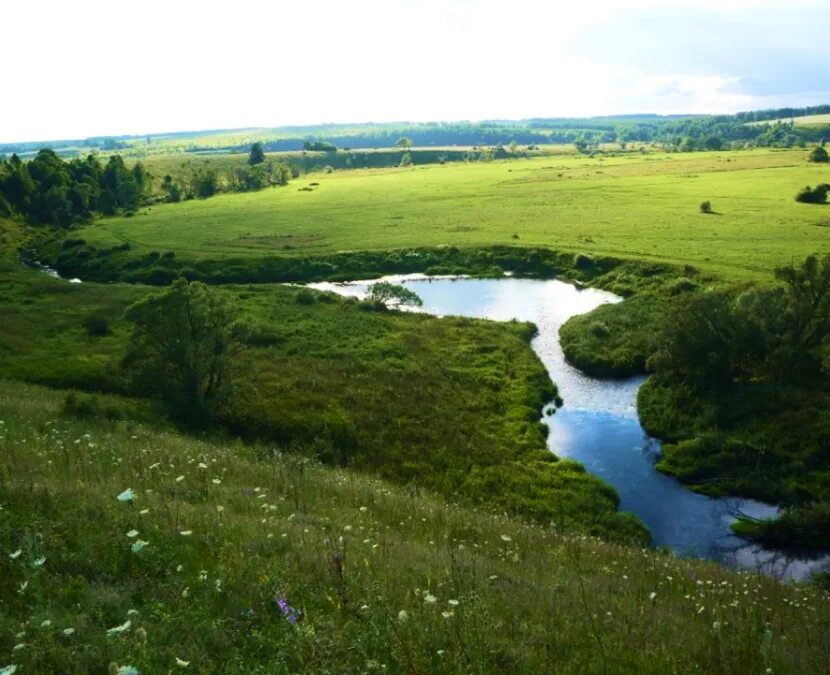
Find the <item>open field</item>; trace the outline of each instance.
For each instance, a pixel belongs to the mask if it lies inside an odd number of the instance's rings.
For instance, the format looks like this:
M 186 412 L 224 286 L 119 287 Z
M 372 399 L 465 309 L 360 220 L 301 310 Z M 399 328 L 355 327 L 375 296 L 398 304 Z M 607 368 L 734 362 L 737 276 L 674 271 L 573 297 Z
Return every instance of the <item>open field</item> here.
M 575 156 L 309 175 L 291 182 L 290 186 L 253 193 L 223 195 L 208 200 L 155 206 L 129 218 L 107 218 L 72 232 L 92 246 L 103 248 L 130 243 L 132 257 L 154 252 L 174 251 L 179 261 L 277 256 L 323 256 L 346 250 L 381 250 L 419 246 L 483 247 L 492 245 L 541 246 L 558 250 L 693 265 L 729 278 L 767 278 L 772 267 L 817 252 L 830 251 L 830 210 L 826 207 L 796 203 L 792 197 L 799 188 L 830 180 L 827 168 L 806 162 L 806 151 L 755 150 L 734 152 L 641 155 L 591 158 Z M 697 208 L 702 200 L 711 200 L 716 214 L 702 215 Z
M 93 673 L 131 666 L 140 672 L 261 673 L 319 672 L 750 673 L 826 673 L 830 656 L 830 599 L 817 586 L 789 586 L 752 573 L 737 574 L 710 563 L 558 533 L 548 526 L 459 506 L 354 472 L 326 468 L 302 458 L 238 444 L 193 439 L 152 424 L 71 417 L 61 412 L 62 393 L 0 380 L 0 474 L 3 478 L 0 529 L 0 665 L 17 665 L 19 673 Z
M 826 126 L 830 125 L 830 114 L 820 114 L 816 115 L 810 115 L 795 117 L 783 118 L 748 123 L 752 125 L 763 125 L 781 123 L 793 123 L 797 127 L 801 127 L 805 128 Z

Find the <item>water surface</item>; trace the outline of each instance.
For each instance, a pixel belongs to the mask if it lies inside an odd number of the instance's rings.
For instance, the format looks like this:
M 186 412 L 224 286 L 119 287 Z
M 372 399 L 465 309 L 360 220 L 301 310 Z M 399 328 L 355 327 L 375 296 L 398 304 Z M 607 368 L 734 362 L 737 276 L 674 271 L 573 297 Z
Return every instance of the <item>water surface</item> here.
M 570 317 L 590 311 L 601 304 L 618 302 L 622 299 L 606 291 L 575 286 L 555 280 L 427 278 L 416 274 L 403 277 L 387 277 L 388 282 L 403 283 L 423 299 L 422 311 L 437 315 L 454 315 L 501 320 L 517 319 L 536 323 L 539 331 L 532 344 L 559 390 L 565 405 L 545 420 L 551 429 L 547 444 L 557 456 L 572 458 L 616 488 L 621 498 L 620 509 L 636 514 L 650 529 L 655 545 L 668 547 L 679 555 L 713 559 L 732 566 L 755 569 L 787 579 L 804 578 L 816 569 L 830 564 L 830 555 L 814 561 L 794 559 L 749 544 L 731 534 L 730 526 L 738 512 L 755 517 L 771 517 L 778 509 L 749 499 L 713 499 L 691 492 L 675 480 L 656 471 L 654 464 L 660 452 L 660 442 L 648 436 L 640 425 L 636 409 L 636 394 L 644 378 L 638 377 L 620 380 L 591 378 L 567 364 L 559 342 L 558 329 Z M 346 284 L 311 284 L 315 288 L 363 298 L 372 282 L 355 282 Z

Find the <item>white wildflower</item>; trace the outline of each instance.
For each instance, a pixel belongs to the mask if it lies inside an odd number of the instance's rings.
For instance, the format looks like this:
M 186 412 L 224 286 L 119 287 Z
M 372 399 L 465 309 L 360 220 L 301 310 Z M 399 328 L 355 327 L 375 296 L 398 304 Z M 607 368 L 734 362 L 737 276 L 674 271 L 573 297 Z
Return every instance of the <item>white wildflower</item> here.
M 135 495 L 132 489 L 128 488 L 121 493 L 117 496 L 117 500 L 123 502 L 131 503 L 134 499 Z
M 107 637 L 114 637 L 123 633 L 129 630 L 131 626 L 131 621 L 127 620 L 126 622 L 118 626 L 111 628 L 106 631 Z

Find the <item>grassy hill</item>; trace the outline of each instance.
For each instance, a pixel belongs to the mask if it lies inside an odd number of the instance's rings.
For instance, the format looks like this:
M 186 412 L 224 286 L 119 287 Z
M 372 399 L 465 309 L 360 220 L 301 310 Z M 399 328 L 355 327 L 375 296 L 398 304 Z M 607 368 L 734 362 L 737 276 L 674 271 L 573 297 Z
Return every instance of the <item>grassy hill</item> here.
M 452 165 L 316 174 L 293 181 L 288 187 L 152 207 L 131 218 L 108 218 L 71 232 L 97 252 L 79 248 L 78 255 L 54 247 L 45 252 L 49 259 L 81 274 L 91 259 L 121 272 L 155 263 L 146 256 L 174 251 L 178 269 L 209 261 L 225 261 L 222 265 L 255 268 L 267 258 L 324 258 L 342 251 L 376 251 L 412 247 L 538 246 L 574 253 L 693 265 L 731 280 L 765 278 L 774 266 L 817 252 L 830 251 L 829 217 L 822 207 L 796 203 L 792 197 L 802 187 L 828 181 L 827 168 L 808 163 L 805 151 L 756 150 L 736 152 L 541 158 Z M 708 215 L 698 212 L 701 201 L 710 200 L 716 213 Z
M 0 668 L 16 664 L 19 673 L 90 673 L 131 665 L 142 673 L 171 672 L 238 673 L 343 672 L 756 673 L 827 673 L 830 660 L 830 598 L 815 586 L 787 586 L 751 573 L 734 573 L 710 563 L 675 559 L 659 552 L 617 546 L 483 510 L 451 506 L 432 495 L 398 487 L 361 474 L 322 467 L 303 458 L 227 441 L 189 438 L 164 427 L 122 419 L 79 418 L 62 413 L 61 393 L 13 382 L 0 382 Z
M 781 118 L 771 120 L 752 122 L 748 124 L 761 125 L 781 123 L 791 123 L 798 127 L 806 128 L 830 126 L 830 114 L 817 114 L 815 115 L 808 115 L 795 117 Z

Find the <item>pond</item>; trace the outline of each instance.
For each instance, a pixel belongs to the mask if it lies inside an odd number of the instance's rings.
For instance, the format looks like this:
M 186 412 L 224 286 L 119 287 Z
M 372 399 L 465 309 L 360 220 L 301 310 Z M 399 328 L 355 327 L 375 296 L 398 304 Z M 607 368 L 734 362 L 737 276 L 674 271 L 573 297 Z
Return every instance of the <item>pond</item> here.
M 650 529 L 655 546 L 668 547 L 678 555 L 711 559 L 735 567 L 754 569 L 786 579 L 803 579 L 813 572 L 830 566 L 830 555 L 813 560 L 796 559 L 752 545 L 732 535 L 730 527 L 738 511 L 757 518 L 775 515 L 777 508 L 751 500 L 733 498 L 713 499 L 692 492 L 675 480 L 658 472 L 653 465 L 661 452 L 658 440 L 649 437 L 640 425 L 636 409 L 637 390 L 645 379 L 641 377 L 619 380 L 590 378 L 566 363 L 559 341 L 559 328 L 569 317 L 588 312 L 604 303 L 620 302 L 621 298 L 600 289 L 580 288 L 557 280 L 441 278 L 411 275 L 403 277 L 385 277 L 386 281 L 403 284 L 423 298 L 422 311 L 439 316 L 452 315 L 500 320 L 516 319 L 536 323 L 539 332 L 531 344 L 558 387 L 565 406 L 544 419 L 550 429 L 548 445 L 557 456 L 575 459 L 618 490 L 621 498 L 620 509 L 636 514 Z M 313 288 L 364 298 L 373 281 L 309 284 Z

